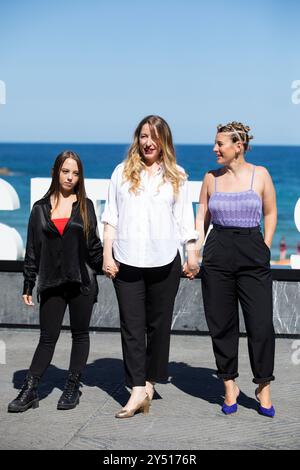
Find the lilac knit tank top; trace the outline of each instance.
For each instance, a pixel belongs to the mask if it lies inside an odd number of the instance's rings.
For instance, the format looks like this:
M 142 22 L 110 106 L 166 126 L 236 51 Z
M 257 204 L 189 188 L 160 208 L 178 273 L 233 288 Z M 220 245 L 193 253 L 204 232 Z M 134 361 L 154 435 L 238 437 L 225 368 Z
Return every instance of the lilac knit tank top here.
M 254 165 L 251 181 L 251 186 L 249 190 L 238 192 L 217 192 L 217 178 L 215 178 L 215 191 L 211 196 L 209 200 L 208 206 L 211 216 L 211 223 L 225 226 L 240 227 L 254 227 L 259 225 L 262 213 L 262 201 L 260 196 L 252 189 L 255 171 L 255 167 Z

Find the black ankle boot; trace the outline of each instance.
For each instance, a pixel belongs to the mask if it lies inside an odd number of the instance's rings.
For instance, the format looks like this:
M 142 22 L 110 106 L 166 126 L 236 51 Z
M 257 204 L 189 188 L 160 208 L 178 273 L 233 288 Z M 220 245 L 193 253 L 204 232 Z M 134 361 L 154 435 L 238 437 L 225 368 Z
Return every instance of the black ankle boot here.
M 79 404 L 79 400 L 81 393 L 79 389 L 81 373 L 69 372 L 68 376 L 63 393 L 60 398 L 58 402 L 57 409 L 60 410 L 68 410 L 74 408 Z
M 30 371 L 28 371 L 26 378 L 20 391 L 17 397 L 13 401 L 9 403 L 8 408 L 8 412 L 23 412 L 30 408 L 39 408 L 39 397 L 37 392 L 37 388 L 39 380 L 39 377 L 32 375 Z

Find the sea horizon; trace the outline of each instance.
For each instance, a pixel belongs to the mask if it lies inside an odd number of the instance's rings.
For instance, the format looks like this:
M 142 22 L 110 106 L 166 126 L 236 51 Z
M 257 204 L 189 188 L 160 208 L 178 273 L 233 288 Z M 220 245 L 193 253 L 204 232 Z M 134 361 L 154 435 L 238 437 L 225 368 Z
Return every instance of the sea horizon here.
M 88 146 L 91 145 L 131 145 L 131 142 L 101 142 L 97 141 L 93 142 L 91 141 L 87 142 L 79 141 L 78 142 L 74 141 L 73 142 L 69 141 L 12 141 L 0 141 L 0 145 L 59 145 L 63 144 L 82 145 Z M 300 144 L 280 144 L 258 143 L 255 142 L 255 144 L 250 144 L 250 149 L 254 147 L 285 147 L 300 148 Z M 182 145 L 187 146 L 209 146 L 213 147 L 213 142 L 205 143 L 197 143 L 175 142 L 174 140 L 174 146 Z M 251 152 L 251 150 L 248 151 Z
M 83 161 L 85 178 L 110 178 L 112 172 L 116 165 L 125 159 L 130 143 L 82 143 L 65 141 L 65 142 L 48 143 L 42 142 L 0 142 L 0 169 L 7 168 L 9 173 L 0 175 L 14 187 L 18 194 L 21 202 L 21 208 L 15 211 L 0 211 L 0 221 L 17 229 L 25 244 L 27 233 L 27 226 L 30 210 L 30 178 L 37 177 L 49 177 L 54 160 L 58 153 L 66 149 L 71 149 L 79 153 Z M 255 143 L 245 157 L 248 162 L 266 167 L 272 176 L 277 195 L 278 215 L 278 222 L 271 250 L 273 259 L 277 260 L 279 256 L 279 246 L 281 239 L 285 237 L 288 256 L 297 252 L 297 246 L 300 241 L 300 235 L 294 223 L 294 211 L 295 205 L 300 196 L 299 158 L 300 154 L 300 145 L 272 145 Z M 202 181 L 205 173 L 211 169 L 220 167 L 216 162 L 212 144 L 190 144 L 175 143 L 175 148 L 178 164 L 184 168 L 189 176 L 189 181 Z

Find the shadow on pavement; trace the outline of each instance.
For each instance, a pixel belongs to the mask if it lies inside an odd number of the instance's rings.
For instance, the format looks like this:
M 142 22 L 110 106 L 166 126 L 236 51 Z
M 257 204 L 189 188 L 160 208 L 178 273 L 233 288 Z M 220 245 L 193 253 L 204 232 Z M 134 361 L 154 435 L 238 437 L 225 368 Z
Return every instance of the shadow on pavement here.
M 224 393 L 222 381 L 216 377 L 215 370 L 207 368 L 189 366 L 188 364 L 181 362 L 170 362 L 169 367 L 169 382 L 184 393 L 214 404 L 222 405 L 224 398 Z M 129 393 L 124 384 L 124 375 L 123 360 L 112 358 L 101 358 L 87 365 L 84 371 L 81 381 L 84 386 L 91 387 L 96 387 L 102 390 L 108 394 L 122 406 L 129 400 Z M 63 391 L 68 371 L 63 369 L 58 368 L 54 365 L 50 365 L 44 375 L 39 386 L 39 391 L 40 399 L 42 400 L 52 393 L 55 387 Z M 244 394 L 241 389 L 239 400 L 239 405 L 249 409 L 257 409 L 257 404 L 256 400 Z M 21 389 L 27 370 L 19 370 L 14 373 L 13 377 L 14 389 Z M 154 396 L 154 400 L 163 398 L 156 392 Z

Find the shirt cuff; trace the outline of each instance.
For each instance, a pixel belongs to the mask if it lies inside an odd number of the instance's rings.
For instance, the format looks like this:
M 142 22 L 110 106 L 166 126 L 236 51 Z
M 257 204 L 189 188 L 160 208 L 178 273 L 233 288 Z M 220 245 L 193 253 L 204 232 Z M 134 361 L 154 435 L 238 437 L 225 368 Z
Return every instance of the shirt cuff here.
M 197 241 L 199 238 L 199 233 L 195 230 L 190 230 L 184 234 L 184 239 L 182 240 L 182 244 L 185 244 L 190 241 L 193 240 Z
M 106 223 L 112 226 L 116 229 L 118 224 L 118 219 L 110 216 L 104 213 L 101 218 L 101 223 L 104 224 Z
M 33 289 L 35 284 L 35 282 L 28 280 L 24 280 L 23 291 L 23 295 L 27 295 L 31 296 L 32 294 Z

